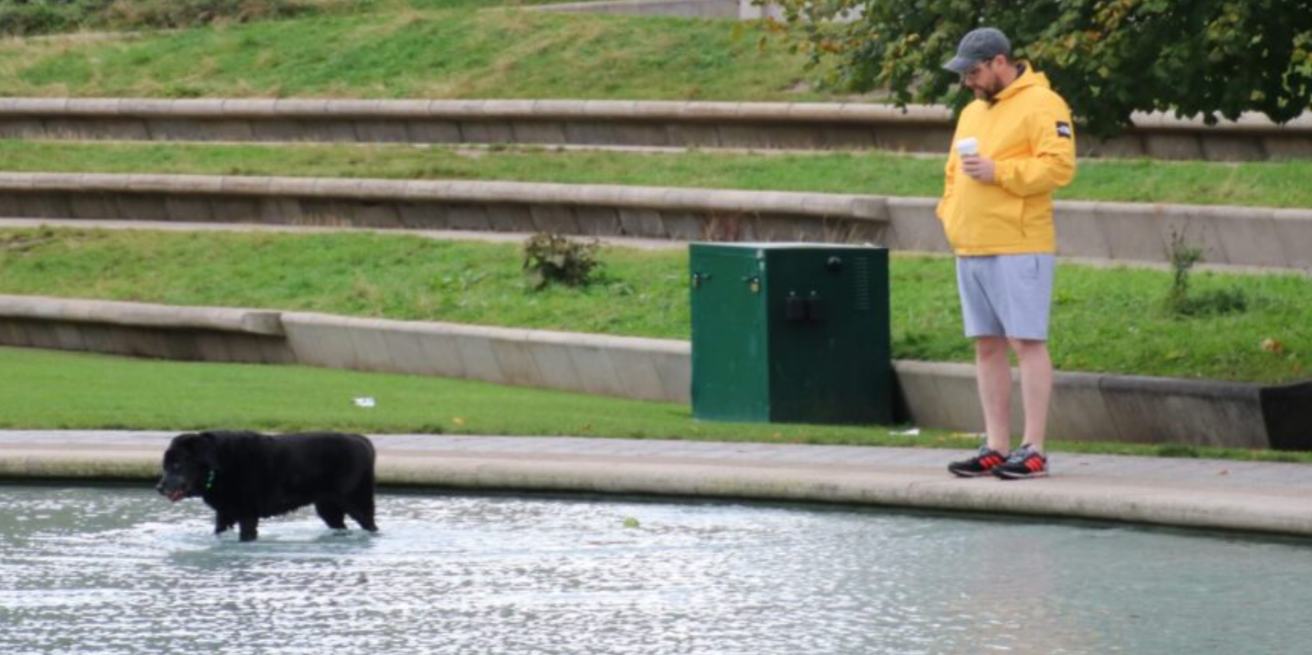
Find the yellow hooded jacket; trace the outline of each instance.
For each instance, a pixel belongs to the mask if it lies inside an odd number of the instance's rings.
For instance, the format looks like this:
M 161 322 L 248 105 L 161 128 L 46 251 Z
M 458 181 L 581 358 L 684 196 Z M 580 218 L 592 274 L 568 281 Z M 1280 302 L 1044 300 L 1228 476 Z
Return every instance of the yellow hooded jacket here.
M 996 161 L 996 185 L 974 181 L 961 170 L 961 157 L 953 147 L 946 166 L 945 192 L 936 210 L 953 250 L 959 256 L 1055 253 L 1052 191 L 1073 181 L 1076 167 L 1075 142 L 1070 110 L 1064 100 L 1051 89 L 1046 77 L 1027 66 L 1020 76 L 997 95 L 993 103 L 977 99 L 965 108 L 959 119 L 953 142 L 966 137 L 978 138 L 980 154 Z

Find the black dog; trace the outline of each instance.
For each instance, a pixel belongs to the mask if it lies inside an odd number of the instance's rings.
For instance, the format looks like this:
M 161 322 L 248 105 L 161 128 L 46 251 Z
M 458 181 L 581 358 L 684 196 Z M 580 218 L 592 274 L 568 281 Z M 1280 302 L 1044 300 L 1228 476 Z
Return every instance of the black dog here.
M 324 432 L 270 436 L 248 431 L 214 431 L 182 434 L 173 439 L 163 458 L 163 477 L 155 489 L 175 503 L 182 498 L 200 496 L 215 512 L 215 535 L 238 524 L 241 541 L 256 540 L 258 519 L 277 516 L 313 503 L 320 518 L 332 529 L 347 529 L 343 518 L 348 515 L 364 529 L 374 533 L 375 450 L 371 442 L 362 435 Z

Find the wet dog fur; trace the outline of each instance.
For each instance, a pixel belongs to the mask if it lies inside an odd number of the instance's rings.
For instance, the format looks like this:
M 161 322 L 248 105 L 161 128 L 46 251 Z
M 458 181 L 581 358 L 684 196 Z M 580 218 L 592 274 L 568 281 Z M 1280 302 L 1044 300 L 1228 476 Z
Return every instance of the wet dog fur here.
M 375 451 L 371 442 L 362 435 L 331 432 L 316 432 L 271 436 L 249 431 L 210 431 L 177 435 L 170 444 L 163 457 L 163 476 L 155 489 L 173 502 L 189 497 L 199 497 L 215 511 L 215 535 L 238 525 L 240 541 L 255 541 L 259 519 L 281 515 L 313 503 L 320 518 L 332 529 L 347 530 L 344 519 L 347 515 L 364 529 L 375 533 L 378 529 L 374 521 Z

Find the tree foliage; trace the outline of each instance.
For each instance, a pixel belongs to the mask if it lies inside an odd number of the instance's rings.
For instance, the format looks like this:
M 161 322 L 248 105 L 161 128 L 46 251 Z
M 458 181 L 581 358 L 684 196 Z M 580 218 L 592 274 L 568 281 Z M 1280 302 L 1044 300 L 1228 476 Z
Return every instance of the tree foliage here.
M 794 46 L 810 54 L 812 65 L 833 60 L 827 80 L 833 87 L 860 92 L 886 88 L 900 107 L 912 102 L 946 103 L 962 107 L 971 97 L 956 86 L 957 78 L 939 67 L 953 55 L 961 35 L 978 26 L 994 26 L 1009 34 L 1016 55 L 1046 74 L 1090 133 L 1106 136 L 1127 125 L 1132 111 L 1169 111 L 1184 117 L 1202 116 L 1210 125 L 1220 116 L 1233 120 L 1246 111 L 1258 111 L 1281 123 L 1301 114 L 1312 102 L 1312 0 L 781 0 Z M 857 18 L 846 23 L 834 18 L 856 11 Z

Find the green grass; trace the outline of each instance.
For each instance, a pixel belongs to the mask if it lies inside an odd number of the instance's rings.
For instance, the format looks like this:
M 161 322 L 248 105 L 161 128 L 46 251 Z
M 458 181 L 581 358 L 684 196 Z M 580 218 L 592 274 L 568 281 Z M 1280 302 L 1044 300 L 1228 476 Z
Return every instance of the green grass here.
M 321 235 L 317 236 L 139 233 L 57 230 L 44 237 L 32 231 L 0 231 L 0 292 L 9 293 L 144 301 L 180 305 L 267 307 L 408 320 L 427 320 L 675 338 L 686 338 L 689 313 L 684 285 L 686 260 L 677 254 L 607 249 L 603 255 L 606 280 L 577 291 L 554 286 L 538 293 L 528 293 L 517 245 L 430 240 L 386 235 Z M 6 239 L 23 233 L 39 239 L 27 246 Z
M 0 35 L 18 37 L 50 35 L 68 35 L 76 38 L 83 32 L 148 32 L 154 30 L 181 29 L 283 20 L 294 17 L 400 12 L 419 10 L 480 9 L 499 7 L 519 7 L 554 3 L 559 0 L 1 0 L 0 5 Z
M 293 366 L 271 366 L 148 361 L 87 354 L 0 348 L 0 362 L 7 374 L 0 379 L 0 393 L 6 398 L 6 410 L 0 417 L 0 427 L 12 429 L 146 429 L 179 430 L 237 426 L 274 431 L 333 428 L 376 433 L 414 433 L 612 436 L 616 437 L 766 440 L 827 443 L 870 443 L 877 438 L 899 443 L 885 429 L 788 425 L 747 425 L 693 421 L 688 406 L 627 400 L 438 378 L 364 373 Z M 356 407 L 354 398 L 374 397 L 374 408 Z M 70 391 L 76 390 L 76 402 L 70 402 Z
M 939 431 L 923 431 L 915 437 L 882 427 L 728 423 L 693 420 L 688 406 L 610 398 L 434 378 L 365 373 L 300 367 L 171 362 L 0 347 L 0 397 L 5 398 L 6 410 L 0 417 L 0 429 L 119 429 L 184 430 L 231 428 L 277 431 L 335 429 L 373 433 L 426 433 L 541 436 L 546 435 L 952 448 L 975 448 L 979 437 Z M 1167 444 L 1158 446 L 1050 441 L 1051 451 L 1312 462 L 1312 453 L 1301 453 L 1205 448 Z M 356 407 L 353 399 L 366 396 L 376 399 L 375 408 Z
M 331 5 L 339 5 L 350 0 L 133 0 L 125 2 L 118 0 L 6 0 L 0 3 L 0 34 L 22 36 L 92 30 L 127 30 L 178 27 L 227 22 L 243 22 L 274 19 L 326 9 Z
M 369 13 L 338 13 L 277 21 L 214 26 L 106 40 L 13 41 L 0 43 L 0 96 L 257 97 L 315 96 L 329 97 L 721 99 L 814 99 L 819 96 L 791 91 L 803 77 L 803 58 L 776 48 L 759 50 L 760 28 L 741 26 L 729 21 L 536 13 L 509 8 L 475 9 L 476 2 L 415 3 L 459 7 L 432 9 L 391 2 Z
M 294 235 L 75 230 L 4 230 L 0 232 L 0 293 L 142 301 L 179 305 L 262 307 L 409 320 L 429 320 L 679 339 L 689 338 L 686 252 L 602 249 L 604 280 L 577 291 L 556 287 L 536 294 L 527 290 L 517 245 L 434 241 L 411 236 L 366 234 Z M 1063 264 L 1057 275 L 1051 346 L 1054 363 L 1059 370 L 1278 383 L 1312 378 L 1312 279 L 1299 275 L 1240 275 L 1206 272 L 1193 274 L 1191 292 L 1201 294 L 1227 289 L 1243 295 L 1249 306 L 1243 313 L 1175 318 L 1164 307 L 1172 279 L 1167 271 L 1101 268 Z M 951 259 L 898 257 L 892 261 L 891 299 L 894 355 L 899 359 L 970 362 L 972 345 L 963 337 Z
M 239 145 L 100 143 L 65 143 L 0 140 L 0 167 L 8 171 L 273 175 L 415 179 L 474 179 L 823 192 L 935 197 L 942 194 L 942 159 L 877 152 L 788 155 L 759 155 L 699 152 L 653 154 L 524 148 L 475 150 L 442 147 L 327 145 Z M 1082 160 L 1075 183 L 1058 191 L 1057 198 L 1111 201 L 1293 207 L 1312 207 L 1312 161 L 1242 163 Z

